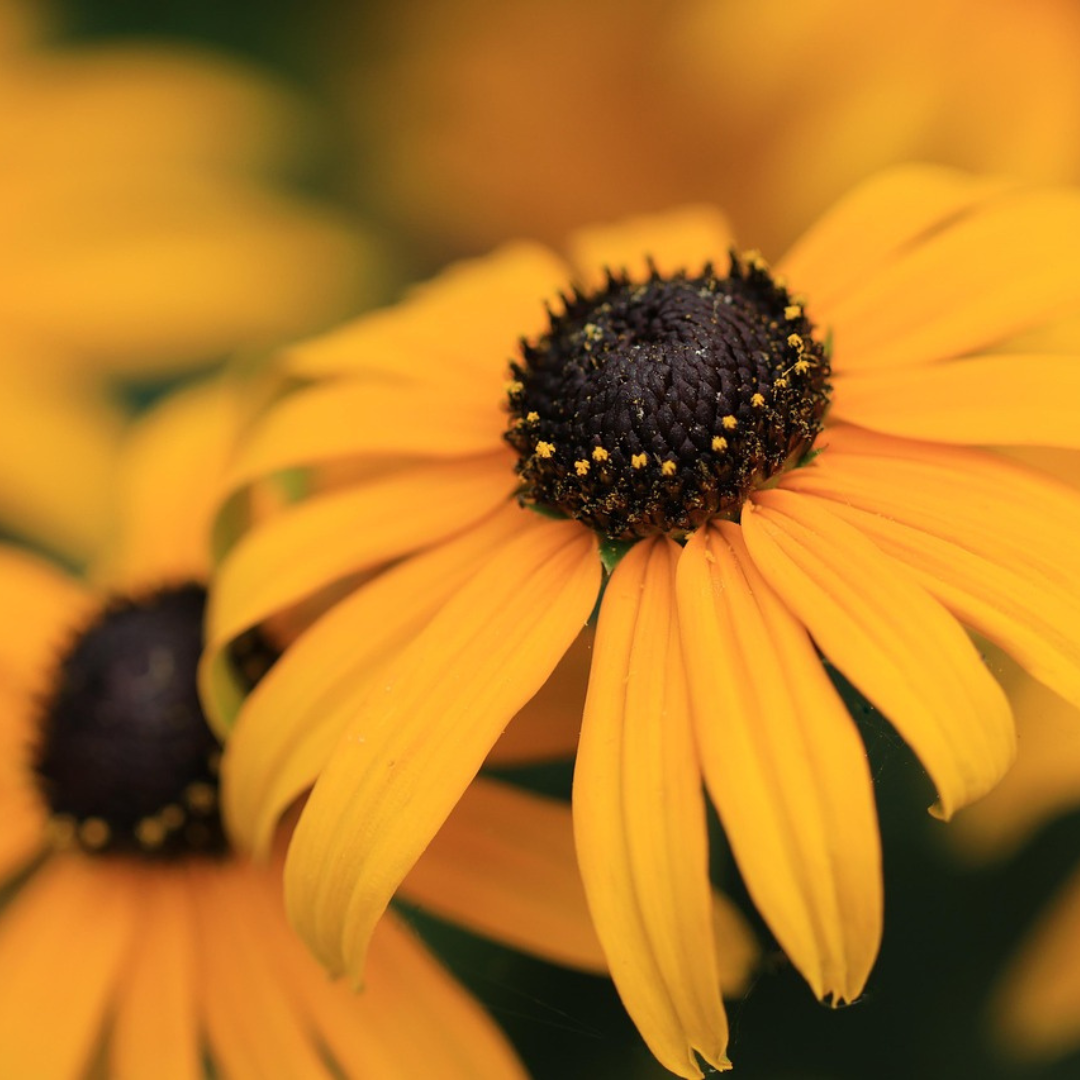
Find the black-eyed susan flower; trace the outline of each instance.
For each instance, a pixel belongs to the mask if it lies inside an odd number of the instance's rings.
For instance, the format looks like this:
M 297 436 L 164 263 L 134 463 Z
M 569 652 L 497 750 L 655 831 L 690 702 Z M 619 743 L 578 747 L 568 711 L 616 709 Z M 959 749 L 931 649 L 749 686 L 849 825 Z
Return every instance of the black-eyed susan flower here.
M 722 204 L 738 230 L 772 258 L 834 200 L 876 168 L 916 160 L 1058 182 L 1080 180 L 1080 149 L 1073 134 L 1080 123 L 1080 14 L 1070 0 L 1037 0 L 1020 8 L 1010 0 L 911 0 L 724 3 L 690 0 L 659 6 L 646 0 L 594 0 L 585 8 L 571 0 L 491 4 L 469 0 L 441 9 L 413 0 L 384 13 L 373 36 L 372 22 L 343 7 L 325 69 L 361 144 L 362 188 L 420 240 L 471 253 L 522 234 L 555 243 L 577 226 L 697 200 Z M 370 49 L 370 63 L 356 64 L 357 50 Z
M 120 497 L 108 559 L 95 567 L 93 585 L 77 581 L 38 556 L 0 546 L 0 589 L 6 616 L 0 642 L 0 828 L 0 1075 L 38 1080 L 77 1080 L 106 1073 L 118 1080 L 200 1080 L 209 1060 L 217 1077 L 406 1078 L 436 1070 L 441 1077 L 524 1079 L 524 1071 L 502 1034 L 395 914 L 387 914 L 376 934 L 363 995 L 329 981 L 289 927 L 281 904 L 281 863 L 255 866 L 231 853 L 220 822 L 219 744 L 204 721 L 195 683 L 206 599 L 206 530 L 213 492 L 236 426 L 234 405 L 222 387 L 172 397 L 134 430 L 116 482 Z M 602 965 L 575 866 L 568 808 L 494 783 L 474 786 L 414 872 L 408 898 L 444 916 L 468 908 L 471 924 L 500 934 L 512 916 L 527 924 L 504 934 L 511 942 L 546 935 L 559 957 L 593 969 Z M 249 644 L 248 671 L 261 658 Z
M 94 381 L 117 374 L 155 376 L 213 362 L 239 346 L 256 347 L 320 327 L 350 311 L 368 291 L 370 245 L 340 214 L 286 192 L 280 175 L 300 157 L 303 117 L 295 102 L 262 75 L 206 51 L 160 43 L 55 45 L 38 23 L 45 5 L 6 0 L 0 8 L 0 260 L 0 450 L 6 473 L 0 488 L 0 520 L 75 557 L 84 557 L 102 539 L 94 506 L 104 496 L 120 418 Z M 72 459 L 80 461 L 80 484 L 68 484 L 64 465 Z
M 212 609 L 204 688 L 216 721 L 227 731 L 243 691 L 227 663 L 230 643 L 272 615 L 334 585 L 344 594 L 276 668 L 275 694 L 260 694 L 258 730 L 245 714 L 227 754 L 227 817 L 245 844 L 263 845 L 281 805 L 319 773 L 286 863 L 287 906 L 303 935 L 331 970 L 362 971 L 371 933 L 394 890 L 469 784 L 513 714 L 534 694 L 598 608 L 597 628 L 574 779 L 577 850 L 594 919 L 621 997 L 659 1061 L 683 1077 L 726 1064 L 726 1027 L 714 957 L 703 780 L 753 900 L 814 993 L 841 1003 L 861 993 L 879 945 L 882 915 L 880 855 L 871 780 L 859 735 L 822 665 L 819 651 L 888 717 L 928 769 L 943 818 L 990 790 L 1012 762 L 1015 736 L 1007 700 L 962 626 L 975 628 L 1060 692 L 1080 701 L 1080 654 L 1073 634 L 1080 598 L 1071 538 L 1080 524 L 1080 501 L 1072 491 L 970 443 L 1076 443 L 1077 357 L 1025 346 L 1022 335 L 1080 302 L 1080 194 L 1013 187 L 932 168 L 909 168 L 874 179 L 839 203 L 772 271 L 758 255 L 733 253 L 724 220 L 703 208 L 576 234 L 566 263 L 544 248 L 521 244 L 451 269 L 403 303 L 297 347 L 281 358 L 285 374 L 306 382 L 255 425 L 231 472 L 234 487 L 298 466 L 311 468 L 311 494 L 242 536 L 223 559 Z

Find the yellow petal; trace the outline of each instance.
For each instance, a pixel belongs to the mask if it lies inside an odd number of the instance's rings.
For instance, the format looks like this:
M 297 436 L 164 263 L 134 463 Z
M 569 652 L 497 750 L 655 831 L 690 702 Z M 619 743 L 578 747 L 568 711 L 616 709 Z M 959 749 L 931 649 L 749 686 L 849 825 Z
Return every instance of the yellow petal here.
M 390 668 L 376 693 L 358 710 L 319 779 L 295 834 L 286 871 L 288 907 L 293 921 L 326 967 L 359 977 L 371 932 L 393 893 L 471 781 L 495 739 L 521 705 L 539 689 L 588 618 L 599 589 L 600 567 L 594 535 L 574 523 L 556 523 L 522 511 L 519 531 L 448 602 Z
M 669 540 L 637 543 L 617 566 L 606 589 L 601 610 L 574 782 L 574 825 L 580 863 L 590 908 L 617 988 L 627 1010 L 655 1056 L 668 1069 L 683 1077 L 701 1077 L 694 1051 L 717 1069 L 727 1068 L 727 1026 L 716 968 L 705 809 L 687 699 L 674 596 L 674 574 L 679 548 Z
M 201 1016 L 211 1050 L 211 1056 L 230 1080 L 261 1080 L 274 1076 L 292 1076 L 323 1080 L 333 1079 L 306 1021 L 292 996 L 292 988 L 278 976 L 276 941 L 260 934 L 252 913 L 250 867 L 225 860 L 218 863 L 193 862 L 188 866 L 190 894 L 196 913 Z
M 123 979 L 123 965 L 131 946 L 135 919 L 135 896 L 127 869 L 77 857 L 51 858 L 20 890 L 0 916 L 0 962 L 4 975 L 0 983 L 0 1075 L 38 1080 L 72 1080 L 87 1073 L 112 1005 L 113 994 Z
M 400 897 L 454 923 L 551 962 L 604 972 L 607 966 L 587 908 L 575 854 L 570 806 L 489 780 L 477 779 L 467 790 L 425 852 L 401 884 Z
M 196 1005 L 198 990 L 196 982 L 194 926 L 186 876 L 183 870 L 165 865 L 140 867 L 134 872 L 139 898 L 139 923 L 136 930 L 137 946 L 133 949 L 125 976 L 118 988 L 115 1022 L 109 1044 L 111 1076 L 118 1080 L 143 1080 L 151 1075 L 159 1080 L 201 1080 L 204 1074 Z
M 797 291 L 806 291 L 814 317 L 828 322 L 827 313 L 835 302 L 913 246 L 1007 187 L 1002 181 L 976 179 L 956 170 L 938 166 L 914 165 L 887 169 L 856 187 L 811 227 L 781 261 L 778 268 Z
M 443 458 L 468 456 L 498 450 L 506 423 L 505 392 L 497 380 L 464 379 L 450 387 L 388 384 L 359 379 L 331 381 L 295 394 L 278 404 L 246 436 L 228 477 L 230 489 L 285 468 L 317 464 L 361 454 Z
M 383 480 L 307 499 L 245 535 L 227 555 L 217 574 L 208 614 L 208 645 L 203 661 L 203 683 L 211 714 L 228 723 L 236 703 L 228 701 L 220 670 L 226 662 L 223 651 L 232 639 L 273 614 L 352 573 L 371 568 L 416 549 L 430 546 L 479 521 L 508 499 L 514 479 L 505 454 L 501 453 L 480 458 L 406 468 Z
M 684 270 L 697 275 L 708 261 L 714 263 L 721 274 L 726 273 L 729 249 L 734 241 L 726 217 L 714 208 L 702 205 L 686 207 L 664 213 L 631 218 L 617 224 L 577 230 L 569 239 L 568 249 L 578 282 L 589 289 L 604 286 L 607 270 L 617 273 L 627 271 L 634 280 L 645 280 L 650 272 L 650 261 L 661 274 L 670 275 Z
M 989 791 L 1005 773 L 1015 754 L 1015 734 L 1007 701 L 959 624 L 920 586 L 903 565 L 885 555 L 857 531 L 814 500 L 793 492 L 777 490 L 756 493 L 743 515 L 743 533 L 754 564 L 789 609 L 805 625 L 824 654 L 890 720 L 924 764 L 939 792 L 940 812 L 944 817 Z
M 1021 951 L 1003 980 L 994 1003 L 995 1028 L 999 1038 L 1013 1053 L 1024 1058 L 1046 1059 L 1063 1055 L 1080 1044 L 1080 965 L 1077 961 L 1077 943 L 1080 939 L 1080 874 L 1074 874 L 1039 922 L 1035 930 L 1022 944 Z
M 1075 404 L 1080 396 L 1080 356 L 1023 354 L 971 357 L 951 363 L 835 377 L 831 417 L 897 436 L 961 444 L 1033 445 L 1080 448 L 1080 431 Z
M 1080 301 L 1080 264 L 1074 256 L 1080 240 L 1080 194 L 1062 189 L 1010 195 L 986 204 L 910 250 L 826 308 L 813 304 L 814 317 L 835 335 L 834 366 L 838 372 L 878 370 L 916 365 L 979 351 L 1038 325 Z
M 245 702 L 226 747 L 222 764 L 224 813 L 232 836 L 242 847 L 266 855 L 281 813 L 314 782 L 362 702 L 368 697 L 386 662 L 417 636 L 446 601 L 521 525 L 521 510 L 509 504 L 477 527 L 389 570 L 331 609 L 292 643 Z
M 1080 645 L 1075 628 L 1080 624 L 1080 573 L 1072 554 L 1076 535 L 1080 534 L 1080 498 L 1074 490 L 995 455 L 944 446 L 935 446 L 844 428 L 829 432 L 829 444 L 811 466 L 785 475 L 782 488 L 829 499 L 832 513 L 845 518 L 886 552 L 910 566 L 920 583 L 962 621 L 1001 646 L 1041 680 L 1080 705 Z
M 122 592 L 157 587 L 166 582 L 205 581 L 209 574 L 209 540 L 212 517 L 221 494 L 224 472 L 240 423 L 232 389 L 222 380 L 172 394 L 135 425 L 124 445 L 118 472 L 114 531 L 104 559 L 94 570 L 95 578 Z
M 817 995 L 850 1002 L 861 993 L 879 947 L 882 925 L 881 859 L 871 779 L 863 745 L 808 636 L 752 565 L 738 526 L 727 522 L 699 530 L 685 547 L 678 571 L 679 607 L 695 723 L 705 778 L 748 890 L 776 938 Z
M 422 383 L 498 378 L 509 372 L 509 360 L 519 354 L 519 338 L 537 336 L 546 326 L 545 302 L 554 301 L 569 282 L 570 270 L 547 249 L 535 244 L 518 243 L 505 246 L 485 258 L 456 262 L 431 281 L 419 287 L 394 309 L 369 315 L 289 350 L 282 359 L 290 372 L 311 377 L 350 373 L 380 373 L 396 381 L 411 377 Z
M 751 979 L 760 958 L 760 949 L 755 936 L 746 918 L 728 897 L 714 890 L 713 897 L 713 920 L 717 957 L 718 976 L 722 992 L 725 997 L 735 997 L 744 994 L 749 988 Z

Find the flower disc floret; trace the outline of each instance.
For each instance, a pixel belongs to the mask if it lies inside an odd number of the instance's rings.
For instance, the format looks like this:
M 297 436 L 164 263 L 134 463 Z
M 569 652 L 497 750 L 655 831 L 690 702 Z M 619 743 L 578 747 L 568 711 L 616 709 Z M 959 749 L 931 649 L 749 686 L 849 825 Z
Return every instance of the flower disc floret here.
M 575 291 L 551 317 L 548 331 L 535 342 L 523 342 L 521 361 L 511 364 L 509 444 L 519 453 L 520 499 L 581 521 L 607 538 L 631 539 L 654 534 L 682 535 L 718 515 L 736 516 L 751 491 L 804 454 L 820 431 L 829 399 L 829 361 L 801 306 L 774 280 L 760 257 L 732 255 L 729 275 L 719 278 L 709 264 L 699 276 L 651 274 L 643 283 L 609 271 L 605 286 L 595 293 Z

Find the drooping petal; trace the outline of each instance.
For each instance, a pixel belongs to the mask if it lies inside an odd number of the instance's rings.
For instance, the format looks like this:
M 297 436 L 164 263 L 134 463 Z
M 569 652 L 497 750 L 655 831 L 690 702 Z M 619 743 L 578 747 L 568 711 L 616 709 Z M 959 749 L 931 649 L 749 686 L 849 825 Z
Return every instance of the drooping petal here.
M 941 815 L 945 817 L 990 790 L 1006 771 L 1015 753 L 1015 733 L 1007 700 L 959 624 L 903 567 L 821 503 L 794 492 L 777 490 L 757 492 L 743 513 L 743 533 L 754 564 L 792 613 L 806 626 L 819 648 L 872 703 L 890 720 L 922 761 L 938 789 Z
M 502 546 L 448 602 L 391 665 L 378 689 L 357 711 L 319 779 L 295 834 L 286 868 L 287 902 L 293 921 L 326 967 L 359 977 L 372 930 L 397 887 L 471 781 L 502 728 L 542 684 L 587 620 L 599 590 L 600 567 L 594 535 L 574 523 L 556 523 L 522 511 L 518 536 Z
M 650 272 L 650 262 L 661 274 L 671 275 L 683 270 L 697 275 L 708 261 L 714 263 L 721 274 L 726 272 L 729 249 L 732 243 L 732 233 L 726 218 L 713 207 L 701 205 L 686 207 L 660 214 L 644 215 L 615 224 L 578 230 L 570 238 L 568 249 L 578 282 L 589 289 L 605 285 L 607 269 L 615 273 L 626 270 L 634 280 L 645 280 Z
M 880 943 L 883 905 L 880 849 L 871 779 L 863 745 L 806 632 L 753 566 L 738 526 L 726 521 L 700 530 L 688 542 L 678 566 L 679 611 L 696 729 L 706 783 L 751 896 L 783 948 L 817 995 L 850 1002 L 862 991 Z
M 1001 181 L 975 178 L 953 169 L 937 166 L 901 166 L 882 172 L 858 186 L 818 220 L 788 252 L 777 267 L 796 290 L 805 291 L 811 299 L 814 318 L 829 324 L 827 313 L 836 300 L 912 248 L 917 241 L 943 228 L 951 221 L 974 208 L 1007 186 Z
M 950 363 L 835 376 L 831 417 L 897 436 L 965 445 L 1029 445 L 1080 448 L 1080 432 L 1075 403 L 1080 397 L 1080 355 L 996 354 L 968 358 Z
M 497 380 L 462 379 L 450 385 L 420 386 L 414 383 L 377 383 L 369 379 L 335 380 L 298 392 L 277 405 L 247 433 L 229 472 L 228 488 L 234 488 L 283 468 L 311 465 L 360 454 L 444 458 L 466 457 L 499 449 L 506 420 L 502 387 Z
M 226 744 L 222 765 L 224 814 L 233 839 L 244 848 L 265 856 L 282 812 L 313 783 L 388 660 L 421 632 L 441 606 L 490 557 L 490 552 L 512 538 L 521 522 L 521 509 L 509 505 L 466 533 L 396 566 L 335 606 L 294 641 L 250 695 Z
M 183 869 L 154 864 L 131 869 L 139 899 L 139 912 L 134 944 L 123 980 L 118 984 L 115 1019 L 109 1043 L 110 1075 L 117 1080 L 144 1080 L 152 1075 L 157 1080 L 201 1080 L 204 1075 L 197 1005 L 200 987 L 196 983 L 194 922 L 187 877 Z
M 637 543 L 616 567 L 603 598 L 574 781 L 574 825 L 580 863 L 590 908 L 617 988 L 627 1010 L 652 1051 L 664 1066 L 682 1077 L 701 1077 L 694 1051 L 717 1069 L 730 1067 L 726 1056 L 727 1028 L 715 962 L 705 809 L 690 717 L 675 608 L 674 573 L 679 548 L 668 539 Z
M 190 894 L 195 907 L 199 981 L 199 1002 L 212 1056 L 229 1080 L 260 1080 L 275 1075 L 334 1080 L 305 1018 L 295 1004 L 290 987 L 279 977 L 275 964 L 275 941 L 258 934 L 248 886 L 249 867 L 228 861 L 214 864 L 191 863 L 188 868 Z
M 607 966 L 587 908 L 575 854 L 570 806 L 553 799 L 541 797 L 491 780 L 477 779 L 467 790 L 427 849 L 402 883 L 398 896 L 455 923 L 553 962 L 603 972 Z
M 422 383 L 460 382 L 464 379 L 497 379 L 503 376 L 522 336 L 538 335 L 546 323 L 545 302 L 554 300 L 570 281 L 570 270 L 554 254 L 539 245 L 520 243 L 505 246 L 483 259 L 460 261 L 417 289 L 393 310 L 365 316 L 337 330 L 293 347 L 282 357 L 287 369 L 295 374 L 312 377 L 352 373 L 381 374 L 395 381 L 411 377 Z
M 880 370 L 917 365 L 978 352 L 1051 318 L 1080 301 L 1080 268 L 1074 254 L 1080 239 L 1080 194 L 1065 189 L 1015 193 L 975 209 L 867 278 L 823 311 L 814 303 L 814 318 L 835 334 L 834 366 L 837 372 Z
M 828 432 L 829 445 L 810 467 L 791 472 L 782 479 L 782 488 L 828 499 L 831 512 L 846 519 L 888 553 L 908 565 L 923 586 L 962 621 L 1008 651 L 1035 676 L 1075 703 L 1080 704 L 1080 571 L 1072 554 L 1080 526 L 1080 497 L 1073 489 L 995 455 L 957 448 L 922 444 L 843 427 Z
M 0 1075 L 45 1080 L 77 1080 L 86 1074 L 104 1027 L 132 940 L 136 899 L 125 867 L 105 867 L 76 856 L 49 859 L 3 910 L 0 929 Z

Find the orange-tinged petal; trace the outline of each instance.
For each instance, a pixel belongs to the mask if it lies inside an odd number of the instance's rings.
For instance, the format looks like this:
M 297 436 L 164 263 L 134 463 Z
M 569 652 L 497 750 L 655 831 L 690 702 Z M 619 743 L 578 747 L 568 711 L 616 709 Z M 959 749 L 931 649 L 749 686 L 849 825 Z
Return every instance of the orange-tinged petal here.
M 780 485 L 785 489 L 829 499 L 831 512 L 848 520 L 887 553 L 909 565 L 922 585 L 962 621 L 1001 646 L 1038 678 L 1080 705 L 1080 645 L 1075 628 L 1080 624 L 1080 572 L 1072 555 L 1075 537 L 1080 531 L 1080 496 L 1071 488 L 995 455 L 943 446 L 933 446 L 846 428 L 830 431 L 828 447 L 806 468 L 787 473 Z
M 1075 403 L 1080 397 L 1080 355 L 994 354 L 942 364 L 835 377 L 831 418 L 855 423 L 874 430 L 905 437 L 960 444 L 1032 445 L 1080 448 L 1080 432 Z
M 880 849 L 870 774 L 863 745 L 807 634 L 753 566 L 738 526 L 726 521 L 697 531 L 685 548 L 678 571 L 679 610 L 697 734 L 706 782 L 751 897 L 787 954 L 818 996 L 850 1002 L 862 991 L 880 944 L 883 905 Z
M 378 689 L 358 710 L 321 775 L 295 833 L 286 870 L 287 902 L 293 921 L 327 968 L 360 976 L 370 935 L 393 893 L 471 781 L 502 728 L 543 683 L 588 619 L 600 586 L 600 566 L 594 535 L 575 523 L 557 523 L 522 511 L 518 536 L 502 546 L 448 602 L 390 668 Z
M 211 714 L 227 724 L 238 703 L 222 673 L 226 660 L 222 650 L 245 630 L 335 581 L 444 539 L 482 519 L 509 497 L 514 477 L 504 452 L 480 458 L 406 468 L 386 479 L 308 499 L 245 535 L 232 549 L 218 570 L 208 614 L 208 646 L 203 661 L 203 685 Z
M 284 362 L 290 372 L 311 377 L 350 373 L 377 373 L 395 380 L 413 378 L 422 383 L 498 378 L 509 371 L 509 360 L 517 354 L 519 338 L 536 336 L 546 325 L 545 301 L 554 301 L 569 283 L 570 271 L 554 254 L 537 244 L 518 243 L 505 246 L 484 258 L 458 262 L 415 290 L 393 310 L 363 317 L 335 331 L 295 346 L 284 355 Z
M 1080 1038 L 1080 966 L 1077 962 L 1077 942 L 1080 938 L 1080 876 L 1074 875 L 1041 918 L 1034 932 L 1023 943 L 1019 954 L 1001 983 L 994 1006 L 995 1029 L 999 1037 L 1017 1056 L 1046 1059 L 1062 1055 L 1075 1048 Z
M 273 1076 L 292 1076 L 324 1080 L 332 1080 L 332 1075 L 306 1021 L 292 999 L 291 990 L 279 977 L 275 965 L 275 942 L 261 935 L 251 913 L 250 867 L 233 862 L 206 864 L 196 862 L 188 865 L 190 897 L 194 900 L 202 1017 L 213 1057 L 229 1080 L 261 1080 Z
M 730 227 L 725 217 L 713 207 L 702 205 L 686 207 L 664 213 L 635 217 L 616 224 L 578 230 L 569 238 L 568 249 L 578 282 L 588 288 L 600 288 L 606 283 L 606 270 L 618 273 L 626 270 L 634 280 L 646 280 L 653 265 L 663 276 L 683 271 L 699 275 L 706 263 L 713 262 L 721 273 L 726 272 L 728 253 L 733 241 Z
M 124 445 L 116 483 L 116 509 L 113 533 L 101 564 L 95 568 L 95 576 L 116 590 L 125 591 L 159 587 L 165 582 L 204 581 L 210 572 L 208 543 L 213 513 L 221 493 L 221 481 L 239 426 L 239 413 L 232 389 L 222 380 L 175 393 L 136 423 Z
M 920 758 L 938 789 L 941 815 L 948 818 L 957 809 L 989 791 L 1005 773 L 1015 754 L 1015 733 L 1007 700 L 957 621 L 921 587 L 903 565 L 881 553 L 872 542 L 817 501 L 787 490 L 759 491 L 743 511 L 743 533 L 754 564 L 790 610 L 807 627 L 819 648 L 871 702 L 883 712 Z
M 442 605 L 521 525 L 521 510 L 509 504 L 486 521 L 459 536 L 389 570 L 335 606 L 294 641 L 250 695 L 227 742 L 222 765 L 224 814 L 233 837 L 241 846 L 265 856 L 281 813 L 311 786 L 388 660 L 420 633 Z
M 834 366 L 837 372 L 877 370 L 921 364 L 982 350 L 1051 318 L 1080 300 L 1080 265 L 1074 255 L 1080 240 L 1080 194 L 1064 190 L 1044 190 L 1000 198 L 951 225 L 867 278 L 845 296 L 823 309 L 810 298 L 815 319 L 835 334 Z
M 159 864 L 132 869 L 139 895 L 139 920 L 125 976 L 117 988 L 116 1015 L 110 1042 L 110 1076 L 118 1080 L 201 1080 L 204 1075 L 196 1002 L 198 997 L 196 981 L 194 923 L 187 878 L 184 869 Z
M 674 596 L 674 574 L 679 549 L 673 542 L 662 539 L 637 543 L 615 568 L 603 598 L 574 781 L 574 821 L 576 842 L 589 905 L 621 999 L 653 1053 L 664 1066 L 682 1077 L 701 1077 L 694 1051 L 717 1069 L 727 1068 L 727 1026 L 716 967 L 705 811 L 687 698 Z
M 0 596 L 3 600 L 5 617 L 0 623 L 0 674 L 10 685 L 36 692 L 42 691 L 60 651 L 89 615 L 94 602 L 92 596 L 74 579 L 58 570 L 53 564 L 15 547 L 0 545 Z
M 476 779 L 464 795 L 400 887 L 400 897 L 450 921 L 549 961 L 604 972 L 607 966 L 587 908 L 575 854 L 570 806 L 553 799 L 541 797 L 495 781 Z
M 1002 181 L 973 178 L 956 170 L 938 166 L 914 165 L 885 170 L 857 187 L 818 220 L 788 252 L 777 268 L 789 279 L 794 289 L 807 292 L 815 319 L 823 319 L 833 303 L 928 235 L 933 233 L 1007 187 Z
M 229 473 L 228 485 L 231 489 L 290 466 L 311 465 L 362 454 L 413 457 L 456 458 L 496 451 L 502 444 L 501 434 L 506 425 L 505 398 L 498 380 L 463 379 L 452 386 L 426 387 L 411 383 L 391 384 L 356 379 L 331 381 L 296 393 L 277 405 L 247 434 Z
M 122 981 L 124 961 L 131 946 L 136 914 L 134 882 L 126 866 L 99 864 L 76 856 L 49 859 L 3 910 L 0 925 L 0 1053 L 0 1075 L 7 1077 L 32 1077 L 36 1080 L 76 1080 L 86 1074 L 110 1011 L 114 992 Z

